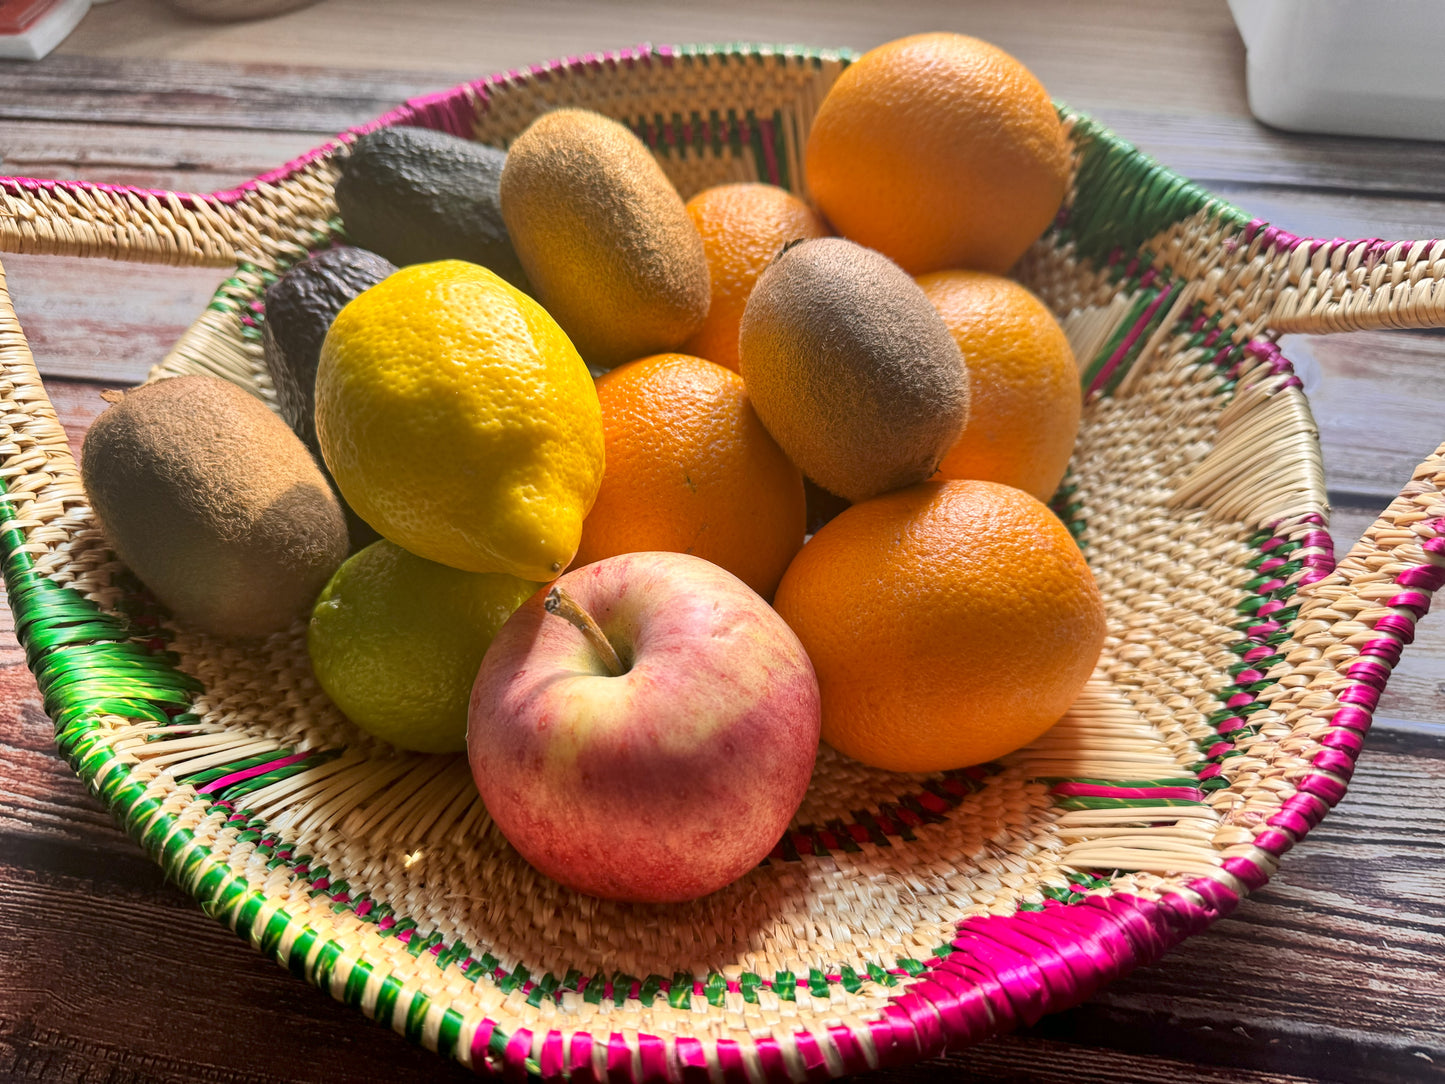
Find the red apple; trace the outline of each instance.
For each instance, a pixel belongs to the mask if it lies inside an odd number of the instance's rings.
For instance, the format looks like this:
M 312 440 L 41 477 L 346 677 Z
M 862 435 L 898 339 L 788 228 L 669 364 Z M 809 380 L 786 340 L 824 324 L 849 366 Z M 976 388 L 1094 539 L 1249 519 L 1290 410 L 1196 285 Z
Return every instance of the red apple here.
M 683 901 L 711 893 L 743 875 L 771 851 L 802 801 L 814 765 L 820 730 L 820 699 L 814 670 L 799 640 L 766 602 L 736 577 L 707 561 L 681 553 L 639 552 L 609 558 L 570 572 L 519 608 L 496 635 L 478 673 L 470 704 L 468 745 L 471 767 L 484 803 L 503 834 L 535 868 L 575 890 L 604 898 L 643 902 Z M 575 603 L 572 619 L 550 611 L 564 609 Z M 615 675 L 604 656 L 615 647 Z M 596 620 L 590 636 L 582 630 L 588 616 Z

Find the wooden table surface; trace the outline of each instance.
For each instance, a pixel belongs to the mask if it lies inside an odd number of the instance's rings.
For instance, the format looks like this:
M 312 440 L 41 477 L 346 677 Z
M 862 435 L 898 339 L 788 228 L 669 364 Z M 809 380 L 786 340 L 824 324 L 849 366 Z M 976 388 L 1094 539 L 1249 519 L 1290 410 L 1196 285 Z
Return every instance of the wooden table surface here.
M 0 149 L 6 174 L 97 180 L 200 192 L 229 185 L 281 162 L 406 97 L 545 58 L 639 43 L 743 40 L 865 47 L 920 29 L 956 29 L 995 41 L 1028 63 L 1057 97 L 1090 112 L 1161 160 L 1277 225 L 1302 235 L 1445 237 L 1445 145 L 1290 135 L 1259 126 L 1246 110 L 1243 49 L 1222 0 L 1167 4 L 1051 0 L 739 3 L 686 6 L 650 0 L 584 4 L 547 0 L 419 0 L 410 4 L 333 0 L 272 20 L 223 26 L 186 21 L 145 0 L 96 7 L 60 51 L 40 64 L 0 63 Z M 1391 684 L 1346 799 L 1292 854 L 1275 880 L 1214 928 L 1078 1008 L 942 1061 L 887 1075 L 887 1080 L 1389 1082 L 1445 1078 L 1445 984 L 1440 978 L 1445 917 L 1445 625 L 1427 621 Z M 0 654 L 0 1080 L 91 1081 L 459 1081 L 464 1073 L 327 998 L 249 949 L 164 879 L 61 762 L 6 612 Z M 204 306 L 222 273 L 8 254 L 3 260 L 15 304 L 59 413 L 75 444 L 102 405 L 99 390 L 138 382 Z M 1287 338 L 1319 419 L 1338 548 L 1343 552 L 1445 433 L 1445 337 L 1424 331 Z

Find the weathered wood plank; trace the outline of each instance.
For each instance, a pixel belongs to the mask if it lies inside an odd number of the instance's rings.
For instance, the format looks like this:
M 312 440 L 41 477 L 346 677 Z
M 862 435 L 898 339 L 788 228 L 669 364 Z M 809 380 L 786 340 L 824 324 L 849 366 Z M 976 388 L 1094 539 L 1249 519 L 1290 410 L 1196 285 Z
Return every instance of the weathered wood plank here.
M 1445 385 L 1438 377 L 1445 365 L 1445 335 L 1420 332 L 1365 332 L 1320 336 L 1285 336 L 1280 348 L 1296 364 L 1319 429 L 1327 484 L 1333 492 L 1367 495 L 1381 499 L 1381 507 L 1403 487 L 1415 469 L 1445 438 Z
M 49 378 L 45 383 L 47 393 L 65 430 L 72 452 L 78 463 L 85 433 L 95 418 L 106 408 L 107 404 L 101 397 L 102 392 L 116 385 L 108 383 L 72 380 L 63 378 Z
M 743 0 L 724 5 L 682 5 L 648 2 L 596 5 L 559 0 L 500 0 L 480 10 L 465 0 L 419 0 L 403 5 L 376 4 L 367 0 L 332 0 L 273 20 L 219 25 L 186 21 L 155 7 L 141 15 L 117 9 L 95 8 L 59 52 L 72 56 L 259 63 L 302 66 L 327 65 L 390 75 L 404 69 L 431 74 L 447 70 L 471 78 L 553 58 L 632 46 L 640 42 L 790 42 L 861 49 L 914 32 L 951 29 L 993 41 L 1028 63 L 1056 97 L 1149 104 L 1198 112 L 1204 102 L 1212 110 L 1248 115 L 1243 92 L 1243 50 L 1225 5 L 1214 0 L 1191 0 L 1151 8 L 1146 19 L 1132 0 L 1102 0 L 1082 6 L 1069 0 L 1035 0 L 1022 18 L 1017 4 L 996 0 L 959 5 L 955 0 L 916 0 L 905 7 L 824 0 L 796 0 L 788 4 Z
M 139 383 L 202 312 L 226 274 L 217 268 L 178 268 L 152 264 L 140 265 L 75 257 L 4 254 L 3 264 L 12 301 L 42 376 L 87 379 L 122 386 Z
M 517 66 L 604 46 L 570 38 L 510 42 L 494 36 L 470 51 L 476 66 L 430 64 L 427 76 L 398 72 L 385 65 L 372 70 L 298 69 L 269 64 L 236 64 L 234 53 L 215 65 L 149 58 L 56 56 L 30 67 L 0 63 L 0 153 L 24 161 L 27 122 L 145 127 L 161 116 L 169 127 L 214 130 L 204 138 L 218 142 L 220 131 L 235 130 L 285 143 L 284 132 L 302 135 L 306 149 L 344 128 L 371 119 L 409 97 Z M 1076 70 L 1047 71 L 1058 62 L 1039 45 L 1034 65 L 1058 98 L 1090 113 L 1165 164 L 1213 188 L 1239 184 L 1303 187 L 1420 197 L 1438 196 L 1445 146 L 1424 142 L 1296 135 L 1265 128 L 1251 120 L 1240 102 L 1223 109 L 1217 100 L 1201 110 L 1202 95 L 1179 103 L 1165 96 L 1131 102 L 1121 88 L 1099 81 L 1101 72 L 1115 77 L 1120 70 L 1090 62 Z M 1099 33 L 1092 8 L 1073 8 Z M 1115 28 L 1111 33 L 1126 47 L 1139 47 Z M 291 154 L 265 159 L 264 169 L 282 163 Z M 637 35 L 616 39 L 615 45 L 633 44 Z M 198 183 L 175 186 L 197 191 L 209 187 Z
M 451 72 L 438 68 L 426 75 L 399 73 L 385 69 L 336 71 L 320 67 L 299 70 L 265 62 L 240 64 L 231 56 L 221 66 L 156 58 L 124 59 L 56 55 L 37 63 L 0 62 L 0 149 L 12 136 L 11 121 L 33 121 L 75 124 L 160 125 L 171 128 L 232 129 L 247 133 L 333 133 L 385 112 L 411 97 L 444 89 L 484 73 L 461 68 Z
M 334 136 L 332 130 L 272 132 L 247 129 L 204 128 L 81 121 L 62 123 L 51 120 L 0 121 L 0 154 L 5 174 L 49 179 L 99 181 L 151 189 L 202 193 L 225 189 L 291 160 Z
M 39 692 L 23 659 L 0 668 L 0 757 L 5 765 L 0 772 L 0 790 L 6 797 L 0 805 L 0 838 L 44 839 L 47 846 L 66 844 L 77 847 L 103 850 L 118 857 L 142 857 L 134 844 L 114 830 L 109 814 L 87 791 L 55 749 L 52 724 L 44 712 Z M 8 654 L 15 653 L 13 632 L 3 633 Z M 12 624 L 8 605 L 4 610 L 4 623 Z
M 1198 1084 L 1313 1084 L 1323 1077 L 1295 1075 L 1301 1071 L 1298 1061 L 1275 1070 L 1205 1065 L 1172 1056 L 1157 1056 L 1050 1039 L 1042 1026 L 1030 1032 L 1001 1037 L 948 1058 L 892 1071 L 875 1079 L 904 1084 L 927 1084 L 944 1079 L 960 1084 L 1103 1084 L 1181 1084 L 1182 1080 Z M 856 1077 L 855 1084 L 866 1084 L 876 1078 Z

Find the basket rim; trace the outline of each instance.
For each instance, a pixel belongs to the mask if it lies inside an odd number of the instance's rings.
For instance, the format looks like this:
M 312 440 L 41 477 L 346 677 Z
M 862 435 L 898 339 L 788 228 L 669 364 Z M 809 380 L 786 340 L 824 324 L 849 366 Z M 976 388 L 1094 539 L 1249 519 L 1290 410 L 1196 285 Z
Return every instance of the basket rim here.
M 1251 856 L 1227 859 L 1218 876 L 1195 876 L 1155 900 L 1121 893 L 1046 904 L 1043 910 L 966 919 L 957 928 L 957 954 L 929 961 L 927 971 L 907 982 L 868 1028 L 872 1050 L 865 1051 L 852 1030 L 842 1025 L 828 1028 L 842 1065 L 831 1065 L 811 1032 L 794 1036 L 813 1070 L 848 1073 L 912 1062 L 988 1037 L 1084 1000 L 1105 983 L 1158 956 L 1232 910 L 1242 897 L 1266 883 L 1280 856 L 1307 834 L 1342 796 L 1381 690 L 1393 662 L 1428 603 L 1409 606 L 1362 648 L 1359 671 L 1352 668 L 1311 771 L 1279 806 Z M 72 767 L 144 849 L 212 915 L 340 1001 L 360 1005 L 353 989 L 362 960 L 341 968 L 348 948 L 290 915 L 194 839 L 96 735 L 102 713 L 121 713 L 103 675 L 53 688 L 67 673 L 60 665 L 69 648 L 129 640 L 132 632 L 76 594 L 36 573 L 14 503 L 0 484 L 0 557 L 19 639 L 57 725 L 57 742 Z M 565 1052 L 559 1032 L 546 1038 L 541 1058 L 532 1057 L 533 1035 L 524 1028 L 508 1034 L 495 1021 L 481 1021 L 466 1052 L 456 1048 L 464 1020 L 448 1005 L 435 1027 L 432 1001 L 420 990 L 389 1015 L 405 1035 L 477 1068 L 520 1069 L 550 1077 L 590 1063 L 590 1043 L 606 1042 L 609 1065 L 627 1066 L 640 1048 L 643 1080 L 662 1080 L 715 1067 L 729 1078 L 746 1075 L 742 1057 L 732 1040 L 715 1040 L 715 1063 L 699 1040 L 678 1037 L 670 1065 L 660 1037 L 640 1036 L 637 1048 L 617 1033 L 603 1038 L 578 1034 Z M 644 47 L 555 61 L 466 83 L 407 103 L 235 188 L 200 196 L 85 183 L 4 178 L 10 187 L 106 191 L 181 201 L 240 202 L 262 186 L 283 181 L 363 132 L 386 125 L 416 122 L 457 132 L 475 96 L 498 82 L 605 64 L 670 63 L 677 57 L 851 59 L 849 51 L 739 45 Z M 1246 242 L 1287 249 L 1323 244 L 1283 233 L 1252 219 L 1240 231 Z M 153 701 L 120 706 L 164 713 L 176 700 L 164 693 L 165 680 L 186 678 L 162 658 L 150 672 L 161 690 Z M 1400 590 L 1434 590 L 1445 578 L 1438 565 L 1425 563 L 1396 576 Z M 1424 542 L 1427 556 L 1445 558 L 1445 538 Z M 1255 541 L 1265 553 L 1285 540 L 1268 534 Z M 381 984 L 398 996 L 404 984 L 387 974 Z M 383 1018 L 380 998 L 366 1014 Z M 1134 155 L 1145 156 L 1116 137 L 1108 136 Z

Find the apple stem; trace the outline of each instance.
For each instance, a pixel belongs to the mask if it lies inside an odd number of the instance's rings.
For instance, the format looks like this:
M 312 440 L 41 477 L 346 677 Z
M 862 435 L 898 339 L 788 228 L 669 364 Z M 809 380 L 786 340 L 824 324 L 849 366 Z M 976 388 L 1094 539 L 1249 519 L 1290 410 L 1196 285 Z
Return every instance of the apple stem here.
M 544 600 L 544 607 L 547 612 L 564 618 L 580 630 L 600 657 L 612 676 L 621 676 L 625 669 L 615 649 L 593 617 L 585 610 L 562 587 L 553 585 Z

